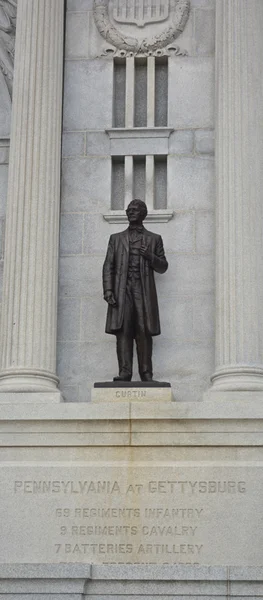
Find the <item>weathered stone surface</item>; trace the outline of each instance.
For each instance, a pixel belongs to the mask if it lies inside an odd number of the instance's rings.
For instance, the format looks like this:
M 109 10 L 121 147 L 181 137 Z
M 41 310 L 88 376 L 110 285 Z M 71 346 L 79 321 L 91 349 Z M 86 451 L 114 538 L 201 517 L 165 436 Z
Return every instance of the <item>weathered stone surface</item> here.
M 213 55 L 215 51 L 215 10 L 203 10 L 195 9 L 195 49 L 197 55 L 204 56 Z
M 166 297 L 161 294 L 160 297 L 160 312 L 162 327 L 162 336 L 164 339 L 175 338 L 177 344 L 178 343 L 192 341 L 193 337 L 193 301 L 192 296 L 183 296 L 177 295 L 173 298 L 170 296 Z M 169 308 L 173 306 L 172 310 Z
M 194 338 L 197 341 L 203 340 L 204 342 L 209 339 L 214 339 L 215 332 L 214 317 L 215 312 L 214 299 L 213 295 L 209 294 L 201 294 L 194 297 L 193 306 L 193 316 Z
M 173 220 L 170 221 L 165 233 L 165 247 L 167 252 L 180 253 L 188 253 L 193 252 L 194 248 L 194 216 L 192 212 L 188 211 L 189 212 L 176 212 L 174 216 Z
M 216 1 L 217 0 L 191 0 L 191 5 L 193 8 L 197 8 L 201 7 L 202 8 L 206 8 L 215 9 Z M 75 0 L 70 0 L 73 1 Z M 78 0 L 80 1 L 82 0 Z
M 157 223 L 153 225 L 146 223 L 145 226 L 150 229 L 154 229 L 154 231 L 164 237 L 165 241 L 165 247 L 166 253 L 172 254 L 183 253 L 190 253 L 194 252 L 194 212 L 190 210 L 175 211 L 173 216 L 169 223 L 170 224 L 163 224 Z M 172 277 L 171 273 L 166 275 L 166 279 Z
M 58 315 L 59 313 L 58 324 L 57 337 L 59 341 L 71 341 L 80 340 L 81 330 L 81 300 L 78 298 L 69 298 L 65 297 L 59 299 L 59 306 Z
M 179 58 L 170 58 L 169 79 L 170 98 L 168 102 L 169 110 L 169 119 L 168 124 L 176 129 L 183 128 L 213 127 L 214 103 L 214 63 L 212 58 L 189 58 Z M 173 99 L 176 98 L 176 103 Z
M 112 62 L 101 59 L 94 60 L 74 60 L 66 61 L 65 68 L 65 93 L 64 116 L 64 130 L 106 129 L 112 126 L 112 87 L 113 83 Z
M 178 158 L 174 156 L 169 156 L 168 161 L 168 205 L 171 206 L 176 210 L 180 209 L 185 210 L 191 208 L 200 208 L 213 209 L 214 205 L 214 165 L 212 160 L 197 158 Z
M 111 339 L 103 344 L 103 348 L 100 342 L 96 343 L 91 341 L 87 342 L 76 342 L 72 341 L 66 342 L 59 342 L 58 361 L 58 375 L 63 374 L 63 379 L 64 385 L 73 385 L 85 382 L 87 383 L 87 401 L 90 397 L 90 391 L 95 381 L 112 379 L 113 375 L 117 374 L 117 363 L 115 355 L 115 346 L 116 342 L 113 336 L 107 336 Z M 100 367 L 103 363 L 103 369 Z
M 4 257 L 4 239 L 5 225 L 5 221 L 4 219 L 0 219 L 0 259 L 1 261 Z
M 100 131 L 92 132 L 87 130 L 86 139 L 86 155 L 95 155 L 102 156 L 110 154 L 110 142 L 109 137 L 106 132 Z
M 91 157 L 72 160 L 68 159 L 63 160 L 62 179 L 62 210 L 66 212 L 82 211 L 87 212 L 95 212 L 100 214 L 109 207 L 110 203 L 111 166 L 109 157 L 105 158 Z
M 83 254 L 83 238 L 84 222 L 84 218 L 83 214 L 66 213 L 61 215 L 60 228 L 60 255 L 74 255 Z
M 191 401 L 201 399 L 201 391 L 204 386 L 209 383 L 209 369 L 213 368 L 214 361 L 213 354 L 213 345 L 211 340 L 211 347 L 203 342 L 192 342 L 176 339 L 176 330 L 173 326 L 173 339 L 160 338 L 158 349 L 154 347 L 153 359 L 153 364 L 156 365 L 154 372 L 156 379 L 163 379 L 172 381 L 173 385 L 173 393 L 176 401 Z
M 79 384 L 78 389 L 78 396 L 79 402 L 87 403 L 87 402 L 91 403 L 91 390 L 93 386 L 94 382 L 92 377 L 92 380 L 91 378 L 83 381 Z
M 103 345 L 107 340 L 112 338 L 105 335 L 105 326 L 107 305 L 100 293 L 100 296 L 96 298 L 91 295 L 82 298 L 81 307 L 81 341 L 88 342 L 92 340 L 95 340 Z M 114 336 L 112 339 L 115 341 Z
M 65 342 L 58 342 L 58 356 L 57 367 L 58 375 L 59 377 L 62 370 L 63 376 L 63 385 L 70 385 L 78 383 L 78 381 L 84 379 L 86 371 L 85 368 L 85 349 L 84 345 L 74 341 L 69 341 Z
M 63 134 L 62 145 L 62 156 L 64 157 L 83 156 L 85 153 L 85 132 L 66 132 Z
M 193 153 L 194 143 L 194 135 L 193 131 L 181 130 L 183 131 L 175 131 L 171 133 L 169 140 L 169 154 L 177 154 L 181 155 L 188 154 L 188 155 Z
M 10 136 L 11 118 L 11 103 L 10 98 L 3 73 L 0 70 L 0 138 L 6 136 Z
M 78 297 L 87 295 L 87 290 L 92 290 L 92 293 L 97 299 L 102 297 L 101 284 L 101 271 L 103 263 L 103 256 L 92 256 L 69 256 L 60 258 L 60 269 L 59 288 L 60 296 L 67 296 Z M 89 281 L 89 288 L 87 288 L 87 281 Z
M 4 164 L 1 164 L 0 167 L 0 214 L 1 216 L 5 216 L 6 208 L 7 186 L 8 176 L 8 166 Z
M 63 400 L 63 402 L 78 402 L 79 400 L 79 392 L 78 385 L 73 385 L 69 386 L 65 385 L 65 386 L 60 385 L 60 389 L 62 394 Z
M 2 259 L 0 262 L 0 298 L 2 298 L 2 294 L 3 280 L 3 270 L 4 262 Z M 2 309 L 2 306 L 1 307 Z
M 167 285 L 170 285 L 170 290 L 173 291 L 173 285 L 179 289 L 181 293 L 186 293 L 193 292 L 193 288 L 196 294 L 209 291 L 213 291 L 214 287 L 213 277 L 214 275 L 214 257 L 210 255 L 204 255 L 174 256 L 169 255 L 171 268 L 176 269 L 174 284 L 168 283 L 165 285 L 167 291 Z
M 77 58 L 75 57 L 83 58 L 88 57 L 89 43 L 89 23 L 90 15 L 88 12 L 70 13 L 67 15 L 66 26 L 66 30 L 65 53 L 66 58 Z
M 201 154 L 214 154 L 214 131 L 212 130 L 196 130 L 195 133 L 195 146 L 196 152 L 200 153 Z
M 82 11 L 91 10 L 93 6 L 93 0 L 68 0 L 67 3 L 67 9 L 69 12 L 72 11 Z M 206 0 L 202 0 L 204 1 Z M 213 0 L 209 0 L 211 1 Z
M 196 250 L 198 253 L 207 252 L 214 252 L 215 248 L 215 217 L 214 212 L 210 211 L 205 211 L 197 210 L 195 216 L 195 222 L 196 244 Z
M 96 214 L 92 214 L 90 210 L 90 212 L 85 214 L 84 229 L 84 254 L 89 256 L 96 255 L 101 255 L 101 257 L 104 257 L 107 249 L 109 234 L 110 235 L 112 231 L 107 222 L 103 219 L 101 215 Z M 123 223 L 114 226 L 114 233 L 120 232 L 127 228 L 128 224 Z

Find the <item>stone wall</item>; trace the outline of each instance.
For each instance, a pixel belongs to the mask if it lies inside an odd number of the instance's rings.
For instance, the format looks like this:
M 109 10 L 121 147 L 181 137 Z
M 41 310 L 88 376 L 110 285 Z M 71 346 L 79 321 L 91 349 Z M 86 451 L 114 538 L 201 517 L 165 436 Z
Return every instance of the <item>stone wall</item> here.
M 165 275 L 156 277 L 158 289 L 162 331 L 162 336 L 154 340 L 154 373 L 156 378 L 171 381 L 176 400 L 198 400 L 208 385 L 214 365 L 214 177 L 213 142 L 214 46 L 214 0 L 192 0 L 190 17 L 183 33 L 178 39 L 181 48 L 187 50 L 189 56 L 169 57 L 168 125 L 174 129 L 169 138 L 167 204 L 174 212 L 174 218 L 167 223 L 151 223 L 146 226 L 162 235 L 169 263 L 169 270 Z M 90 389 L 96 380 L 110 379 L 117 371 L 114 336 L 107 336 L 104 332 L 106 309 L 101 290 L 101 271 L 109 235 L 126 227 L 122 224 L 110 224 L 102 218 L 110 209 L 111 176 L 110 140 L 104 129 L 112 127 L 113 79 L 113 60 L 100 57 L 103 40 L 94 25 L 91 0 L 67 0 L 64 118 L 61 217 L 59 306 L 58 317 L 58 372 L 65 397 L 68 401 L 86 401 L 90 399 Z M 0 112 L 5 128 L 0 135 L 0 291 L 2 283 L 4 223 L 7 188 L 9 131 L 4 113 L 6 106 L 2 102 Z
M 209 379 L 214 367 L 214 193 L 213 125 L 214 67 L 214 0 L 191 0 L 191 13 L 184 32 L 176 41 L 189 55 L 169 57 L 168 126 L 174 129 L 169 139 L 167 197 L 167 206 L 174 211 L 174 217 L 168 223 L 151 223 L 146 226 L 162 235 L 169 263 L 169 270 L 165 275 L 156 277 L 158 289 L 161 318 L 162 336 L 154 339 L 154 375 L 156 379 L 172 381 L 176 400 L 198 400 L 209 384 Z M 111 191 L 111 172 L 110 141 L 105 129 L 112 128 L 113 80 L 113 59 L 101 57 L 104 41 L 96 29 L 93 19 L 91 0 L 67 0 L 63 157 L 62 181 L 58 342 L 58 375 L 67 401 L 88 401 L 93 381 L 108 380 L 117 372 L 115 349 L 115 336 L 108 336 L 104 333 L 106 305 L 102 298 L 101 271 L 109 235 L 125 228 L 125 224 L 110 224 L 103 219 L 103 214 L 109 212 Z

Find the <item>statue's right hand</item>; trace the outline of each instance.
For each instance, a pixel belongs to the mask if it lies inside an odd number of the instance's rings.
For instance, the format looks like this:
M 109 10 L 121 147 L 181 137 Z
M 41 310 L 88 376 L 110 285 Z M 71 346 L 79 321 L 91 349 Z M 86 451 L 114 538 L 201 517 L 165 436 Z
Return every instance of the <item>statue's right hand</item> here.
M 105 301 L 110 305 L 114 307 L 118 306 L 112 291 L 107 291 L 106 293 L 105 291 L 104 297 Z

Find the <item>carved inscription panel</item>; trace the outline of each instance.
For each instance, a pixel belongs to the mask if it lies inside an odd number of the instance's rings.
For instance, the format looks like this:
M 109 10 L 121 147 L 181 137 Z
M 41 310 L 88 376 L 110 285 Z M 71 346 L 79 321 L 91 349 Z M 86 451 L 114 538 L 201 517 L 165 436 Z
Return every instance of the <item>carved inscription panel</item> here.
M 37 466 L 5 467 L 1 469 L 2 542 L 0 552 L 0 562 L 59 562 L 126 563 L 233 565 L 262 565 L 263 531 L 263 505 L 262 501 L 263 483 L 263 468 L 226 466 L 180 466 L 159 464 L 153 467 L 145 463 L 130 466 L 123 463 L 104 465 L 93 464 L 80 466 Z

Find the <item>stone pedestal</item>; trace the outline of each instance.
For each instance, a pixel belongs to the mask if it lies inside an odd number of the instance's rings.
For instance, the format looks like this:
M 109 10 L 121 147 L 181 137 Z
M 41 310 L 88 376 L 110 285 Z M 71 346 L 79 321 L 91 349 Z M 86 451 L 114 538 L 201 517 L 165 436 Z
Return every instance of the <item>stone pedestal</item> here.
M 95 383 L 91 395 L 92 402 L 99 402 L 103 403 L 112 402 L 135 402 L 133 401 L 146 402 L 152 401 L 159 402 L 171 402 L 173 399 L 171 387 L 170 383 L 152 382 L 147 382 L 149 383 L 139 381 L 129 382 L 111 382 Z
M 187 581 L 192 568 L 225 567 L 230 565 L 245 569 L 262 566 L 263 533 L 260 525 L 263 518 L 262 495 L 263 477 L 262 460 L 263 434 L 263 404 L 252 399 L 247 401 L 187 403 L 133 402 L 45 405 L 2 405 L 0 425 L 0 458 L 1 478 L 0 501 L 2 506 L 0 561 L 18 577 L 15 565 L 22 562 L 32 567 L 25 567 L 24 578 L 36 564 L 46 563 L 49 569 L 67 562 L 64 579 L 76 563 L 107 568 L 108 579 L 112 580 L 123 566 L 140 565 L 142 575 L 148 563 L 158 568 L 159 578 L 164 577 L 167 568 L 184 567 Z

